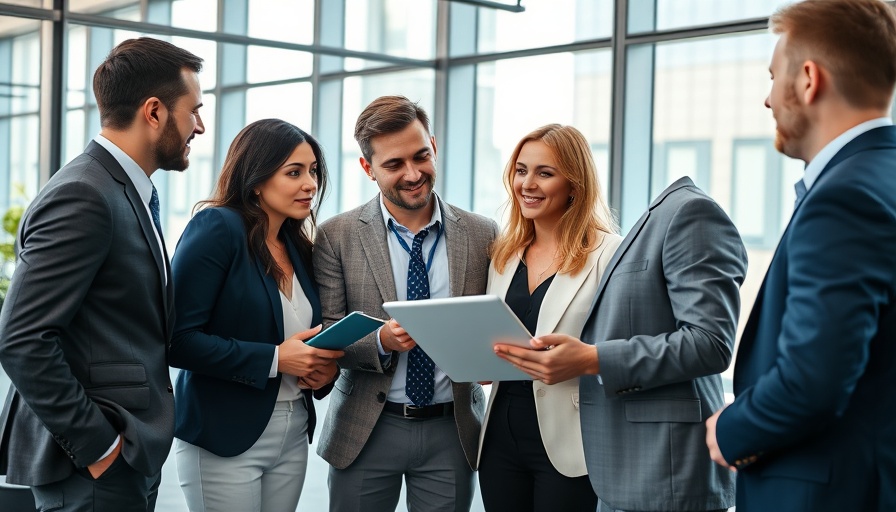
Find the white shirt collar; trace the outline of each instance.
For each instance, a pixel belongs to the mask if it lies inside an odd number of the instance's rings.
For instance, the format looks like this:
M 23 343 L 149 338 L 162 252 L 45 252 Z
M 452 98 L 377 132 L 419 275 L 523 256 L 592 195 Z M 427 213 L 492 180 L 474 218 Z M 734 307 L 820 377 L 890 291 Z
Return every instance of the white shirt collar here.
M 885 117 L 881 117 L 861 123 L 846 131 L 830 142 L 809 162 L 805 169 L 804 175 L 802 179 L 805 185 L 807 190 L 811 188 L 831 159 L 847 144 L 859 136 L 873 129 L 885 126 L 889 126 L 893 124 L 892 119 Z
M 135 187 L 138 192 L 140 197 L 144 204 L 148 205 L 151 198 L 153 185 L 150 179 L 139 165 L 128 155 L 111 141 L 100 134 L 98 134 L 93 140 L 100 145 L 110 153 L 121 166 Z
M 383 195 L 380 193 L 380 203 L 383 219 L 388 230 L 389 219 L 391 220 L 396 228 L 402 230 L 409 232 L 408 228 L 400 224 L 391 214 L 385 206 Z M 434 208 L 430 221 L 424 228 L 429 228 L 442 218 L 439 199 L 435 192 L 433 192 Z

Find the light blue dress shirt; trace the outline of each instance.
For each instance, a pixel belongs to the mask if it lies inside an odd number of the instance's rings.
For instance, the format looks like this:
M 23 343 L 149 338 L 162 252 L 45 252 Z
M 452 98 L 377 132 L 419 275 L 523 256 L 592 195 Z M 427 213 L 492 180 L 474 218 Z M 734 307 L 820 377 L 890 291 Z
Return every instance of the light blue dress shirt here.
M 449 267 L 446 236 L 443 231 L 441 238 L 437 236 L 437 232 L 433 228 L 424 240 L 422 250 L 428 269 L 428 276 L 430 287 L 430 298 L 446 298 L 450 296 Z M 381 194 L 380 201 L 383 220 L 386 226 L 387 242 L 395 286 L 398 300 L 407 300 L 407 276 L 410 257 L 387 224 L 391 221 L 399 235 L 401 235 L 408 247 L 412 246 L 414 233 L 396 221 L 386 208 Z M 387 400 L 391 402 L 406 404 L 413 403 L 406 397 L 405 386 L 408 354 L 405 352 L 400 354 Z M 453 396 L 450 379 L 436 364 L 433 403 L 444 403 L 453 401 Z M 444 231 L 444 221 L 437 196 L 433 192 L 434 208 L 430 221 L 425 228 L 431 227 L 438 221 Z M 432 261 L 430 265 L 429 254 L 438 238 L 438 243 L 432 256 Z M 386 355 L 378 338 L 377 342 L 380 354 Z

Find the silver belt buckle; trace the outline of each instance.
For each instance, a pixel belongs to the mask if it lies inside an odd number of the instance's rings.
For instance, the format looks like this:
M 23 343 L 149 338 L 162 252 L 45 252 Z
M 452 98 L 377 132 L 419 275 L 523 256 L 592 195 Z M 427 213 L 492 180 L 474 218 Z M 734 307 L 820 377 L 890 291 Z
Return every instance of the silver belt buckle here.
M 403 405 L 403 416 L 406 417 L 413 417 L 408 413 L 417 410 L 421 408 L 414 405 L 404 404 Z

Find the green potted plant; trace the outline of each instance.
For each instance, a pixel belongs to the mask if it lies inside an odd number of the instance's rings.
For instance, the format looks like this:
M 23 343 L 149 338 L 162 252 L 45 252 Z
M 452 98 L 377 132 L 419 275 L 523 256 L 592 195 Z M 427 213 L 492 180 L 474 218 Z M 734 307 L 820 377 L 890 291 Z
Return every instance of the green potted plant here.
M 2 218 L 2 230 L 8 234 L 7 239 L 11 238 L 11 241 L 0 243 L 0 280 L 0 307 L 2 307 L 10 283 L 11 275 L 11 269 L 15 260 L 15 239 L 20 221 L 25 209 L 23 205 L 14 205 L 7 209 Z

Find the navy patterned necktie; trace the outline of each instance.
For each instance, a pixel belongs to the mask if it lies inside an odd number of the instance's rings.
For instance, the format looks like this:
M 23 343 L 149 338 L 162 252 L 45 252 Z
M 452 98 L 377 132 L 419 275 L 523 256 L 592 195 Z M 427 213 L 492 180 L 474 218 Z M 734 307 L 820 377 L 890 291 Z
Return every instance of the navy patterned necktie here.
M 149 203 L 149 207 L 153 222 L 160 238 L 162 237 L 162 231 L 160 219 L 160 204 L 158 195 L 157 190 L 153 184 L 152 190 L 152 194 Z
M 794 205 L 794 210 L 798 207 L 807 192 L 807 188 L 803 180 L 801 179 L 794 184 L 795 194 L 796 192 L 796 197 Z
M 406 396 L 412 401 L 415 406 L 424 406 L 430 404 L 434 395 L 434 374 L 435 364 L 418 345 L 408 352 L 408 365 L 406 379 Z M 422 248 L 423 241 L 428 234 L 429 228 L 422 230 L 415 235 L 410 253 L 410 259 L 407 278 L 407 300 L 421 300 L 430 298 L 430 291 L 426 265 L 423 257 Z

